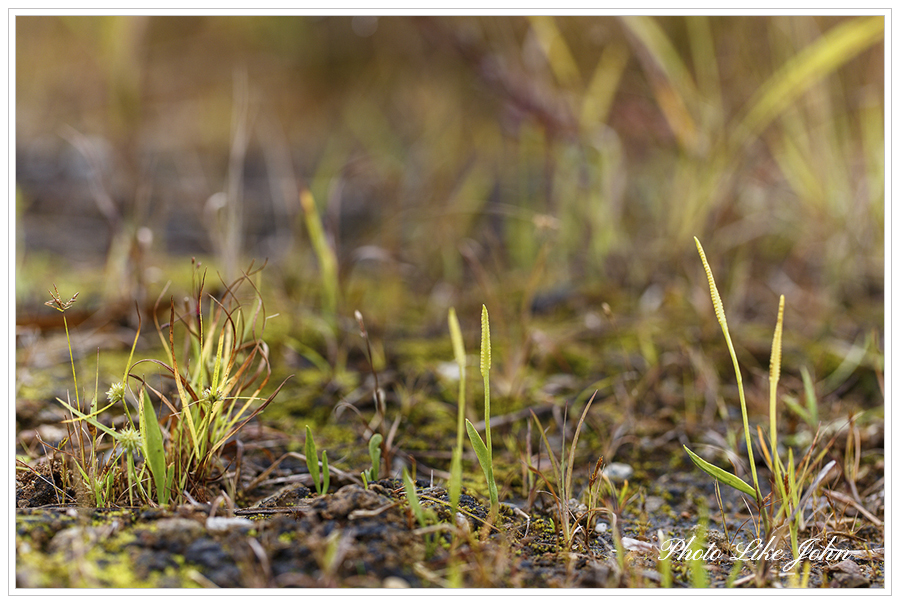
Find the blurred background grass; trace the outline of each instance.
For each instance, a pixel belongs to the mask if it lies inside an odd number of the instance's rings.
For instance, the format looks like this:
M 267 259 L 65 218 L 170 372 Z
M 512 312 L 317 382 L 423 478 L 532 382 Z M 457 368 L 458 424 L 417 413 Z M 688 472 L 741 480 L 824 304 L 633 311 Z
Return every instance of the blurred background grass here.
M 254 259 L 269 259 L 274 281 L 292 304 L 319 305 L 317 260 L 306 229 L 298 192 L 310 188 L 337 259 L 343 316 L 362 306 L 371 325 L 414 323 L 442 331 L 448 305 L 487 302 L 502 332 L 515 333 L 518 318 L 564 305 L 597 309 L 604 300 L 617 312 L 665 315 L 675 298 L 708 312 L 708 298 L 692 238 L 698 235 L 711 259 L 731 321 L 774 323 L 777 293 L 787 296 L 786 329 L 810 338 L 836 337 L 849 342 L 884 325 L 884 19 L 880 17 L 226 17 L 94 17 L 16 16 L 17 305 L 20 315 L 40 306 L 51 280 L 65 293 L 95 282 L 100 302 L 155 299 L 178 258 L 200 256 L 228 278 Z

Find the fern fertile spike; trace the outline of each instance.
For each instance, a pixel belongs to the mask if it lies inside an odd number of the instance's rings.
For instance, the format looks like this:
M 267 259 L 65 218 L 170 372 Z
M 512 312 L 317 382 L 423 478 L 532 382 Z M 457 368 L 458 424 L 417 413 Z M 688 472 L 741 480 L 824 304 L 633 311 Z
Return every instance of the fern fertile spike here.
M 727 323 L 725 316 L 723 304 L 716 285 L 704 251 L 698 239 L 695 237 L 695 241 L 708 281 L 712 300 L 716 316 L 720 324 L 724 327 Z
M 784 313 L 784 298 L 783 294 L 780 298 L 776 326 L 772 346 L 770 366 L 770 383 L 777 383 L 780 377 L 782 349 L 783 315 Z
M 491 368 L 491 352 L 490 337 L 489 318 L 487 308 L 483 304 L 481 324 L 482 328 L 481 351 L 481 362 L 480 367 L 482 376 L 485 376 Z

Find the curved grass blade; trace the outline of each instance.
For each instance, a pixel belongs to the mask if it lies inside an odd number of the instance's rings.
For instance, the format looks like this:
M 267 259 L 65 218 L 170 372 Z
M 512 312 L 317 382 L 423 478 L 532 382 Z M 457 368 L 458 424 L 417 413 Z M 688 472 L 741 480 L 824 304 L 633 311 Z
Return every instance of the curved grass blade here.
M 456 510 L 461 493 L 462 473 L 462 454 L 465 419 L 466 362 L 464 345 L 461 330 L 455 309 L 451 307 L 448 313 L 448 320 L 454 354 L 460 373 L 459 380 L 458 405 L 457 444 L 452 456 L 451 469 L 451 478 L 449 488 L 449 495 L 452 509 Z
M 472 423 L 466 419 L 466 428 L 471 442 L 488 484 L 492 504 L 498 500 L 498 494 L 493 475 L 492 462 L 491 455 L 486 445 Z
M 733 131 L 733 147 L 740 147 L 749 139 L 759 134 L 813 84 L 827 76 L 884 37 L 885 20 L 883 16 L 873 16 L 854 19 L 837 25 L 787 62 L 760 87 L 755 95 L 747 104 L 749 108 L 745 116 Z
M 685 451 L 687 452 L 693 462 L 702 470 L 716 479 L 742 492 L 755 498 L 757 494 L 753 488 L 741 479 L 733 474 L 715 466 L 704 460 L 684 446 Z
M 169 491 L 166 462 L 161 430 L 155 413 L 146 392 L 142 390 L 140 402 L 140 418 L 142 441 L 145 457 L 156 486 L 158 502 L 164 507 L 168 504 Z

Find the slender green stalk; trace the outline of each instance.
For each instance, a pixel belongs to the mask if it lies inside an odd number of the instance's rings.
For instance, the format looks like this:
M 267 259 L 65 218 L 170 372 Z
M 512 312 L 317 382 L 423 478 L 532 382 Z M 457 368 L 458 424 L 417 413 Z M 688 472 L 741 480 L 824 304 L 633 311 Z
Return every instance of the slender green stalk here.
M 776 326 L 773 338 L 770 366 L 769 382 L 770 388 L 770 442 L 772 471 L 774 476 L 775 488 L 780 495 L 785 517 L 787 517 L 788 499 L 783 477 L 782 466 L 778 452 L 776 398 L 777 400 L 777 387 L 780 376 L 781 366 L 784 305 L 784 295 L 780 296 Z M 792 547 L 795 558 L 798 554 L 797 524 L 791 523 L 790 528 Z
M 758 503 L 762 506 L 762 496 L 758 481 L 750 433 L 748 417 L 740 367 L 737 358 L 727 325 L 723 304 L 702 246 L 696 236 L 694 239 L 707 276 L 712 300 L 716 315 L 722 329 L 734 366 L 739 393 L 745 441 L 747 447 L 749 464 Z
M 318 261 L 322 280 L 322 287 L 323 305 L 329 324 L 333 330 L 336 329 L 336 316 L 339 292 L 338 283 L 338 266 L 335 252 L 329 244 L 312 193 L 305 189 L 300 194 L 300 200 L 311 242 Z
M 451 476 L 449 493 L 451 506 L 454 513 L 457 509 L 461 490 L 462 476 L 462 455 L 465 426 L 465 400 L 466 378 L 466 363 L 464 345 L 460 327 L 454 307 L 449 309 L 448 320 L 455 359 L 459 368 L 458 412 L 457 441 L 453 454 L 451 466 Z
M 485 422 L 486 442 L 482 440 L 472 423 L 466 419 L 466 429 L 488 484 L 491 504 L 490 524 L 496 519 L 499 509 L 498 492 L 493 472 L 490 421 L 490 390 L 489 373 L 491 365 L 491 349 L 489 320 L 487 308 L 483 304 L 482 315 L 482 331 L 480 367 L 484 382 L 485 400 Z
M 482 331 L 481 350 L 480 369 L 483 377 L 484 385 L 484 391 L 485 405 L 484 403 L 486 442 L 488 452 L 492 454 L 490 422 L 490 385 L 489 374 L 491 366 L 491 348 L 489 318 L 487 308 L 483 304 L 482 313 Z
M 69 354 L 73 375 L 73 379 L 75 387 L 76 401 L 76 405 L 80 410 L 80 402 L 77 383 L 77 378 L 67 321 L 65 315 L 65 311 L 69 309 L 74 303 L 80 292 L 76 292 L 68 301 L 62 301 L 57 288 L 54 283 L 54 291 L 50 292 L 52 300 L 45 302 L 45 305 L 56 309 L 63 314 L 63 318 Z
M 784 296 L 782 295 L 779 302 L 778 316 L 774 333 L 770 361 L 770 373 L 769 377 L 770 395 L 770 446 L 776 482 L 780 481 L 781 472 L 777 451 L 777 424 L 776 405 L 777 385 L 780 377 L 782 344 L 782 336 L 784 305 Z
M 313 480 L 314 486 L 317 492 L 321 495 L 323 494 L 322 483 L 320 482 L 319 463 L 317 450 L 310 427 L 307 424 L 306 429 L 305 454 L 307 468 Z

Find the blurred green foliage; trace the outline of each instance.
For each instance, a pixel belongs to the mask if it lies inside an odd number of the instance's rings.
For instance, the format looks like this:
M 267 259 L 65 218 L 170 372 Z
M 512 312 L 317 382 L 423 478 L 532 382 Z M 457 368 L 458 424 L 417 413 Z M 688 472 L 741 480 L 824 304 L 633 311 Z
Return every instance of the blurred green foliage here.
M 884 19 L 880 17 L 289 17 L 86 17 L 17 16 L 16 21 L 17 171 L 25 236 L 18 253 L 62 246 L 46 226 L 55 216 L 70 234 L 80 227 L 66 216 L 95 214 L 96 188 L 105 188 L 123 216 L 152 230 L 155 253 L 213 253 L 227 239 L 212 202 L 236 170 L 242 170 L 243 257 L 268 257 L 302 282 L 316 268 L 297 193 L 307 186 L 318 204 L 345 288 L 353 292 L 355 279 L 377 277 L 387 291 L 395 285 L 424 294 L 443 282 L 458 290 L 477 279 L 485 299 L 504 291 L 523 309 L 534 294 L 590 284 L 639 292 L 691 275 L 692 236 L 702 237 L 714 257 L 732 268 L 722 287 L 744 293 L 759 285 L 815 292 L 832 311 L 884 289 Z M 235 166 L 235 80 L 248 75 L 250 136 L 245 157 Z M 90 259 L 122 224 L 84 223 L 93 234 L 67 246 L 68 259 Z M 85 169 L 60 134 L 66 126 L 101 143 L 102 153 Z

